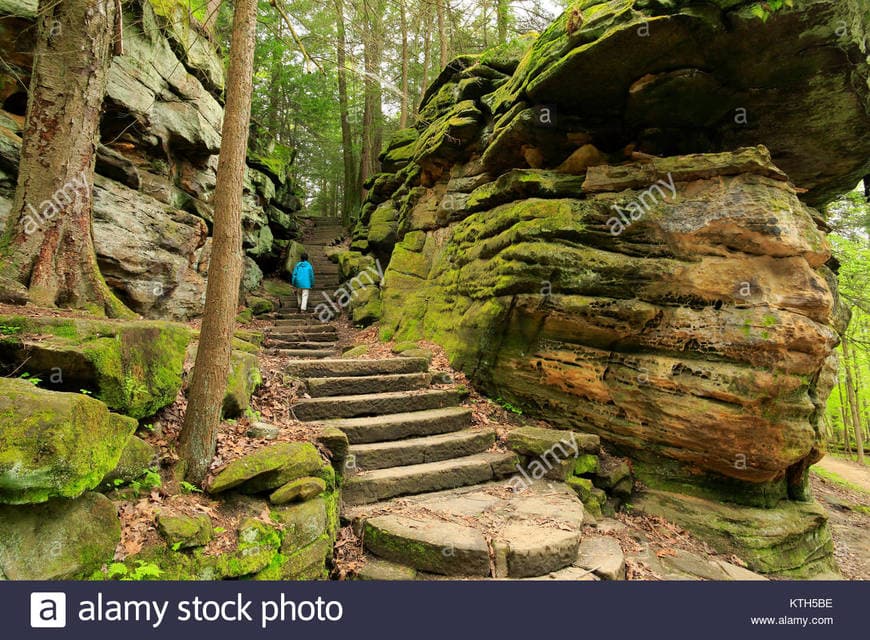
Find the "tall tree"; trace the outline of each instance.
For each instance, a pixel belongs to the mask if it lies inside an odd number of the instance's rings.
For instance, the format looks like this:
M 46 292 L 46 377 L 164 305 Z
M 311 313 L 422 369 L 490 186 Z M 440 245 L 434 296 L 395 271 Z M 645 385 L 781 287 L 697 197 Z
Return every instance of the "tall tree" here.
M 445 0 L 435 0 L 436 13 L 437 17 L 437 25 L 439 37 L 440 55 L 439 62 L 442 69 L 446 66 L 449 61 L 449 45 L 444 14 L 445 10 L 444 4 Z
M 93 177 L 99 133 L 99 120 L 105 93 L 116 6 L 113 0 L 39 0 L 37 16 L 37 38 L 16 191 L 6 230 L 0 248 L 3 264 L 0 268 L 0 289 L 7 300 L 18 302 L 29 301 L 40 306 L 61 306 L 88 310 L 115 317 L 133 315 L 110 291 L 98 268 L 92 234 Z
M 342 146 L 342 154 L 344 171 L 342 213 L 342 219 L 346 224 L 350 222 L 354 211 L 359 201 L 359 189 L 355 164 L 352 134 L 349 113 L 349 100 L 347 84 L 347 67 L 346 54 L 347 40 L 345 30 L 344 6 L 342 0 L 334 0 L 336 15 L 337 36 L 336 55 Z
M 860 417 L 860 413 L 855 385 L 853 381 L 852 367 L 856 362 L 851 361 L 849 340 L 844 335 L 842 339 L 843 362 L 843 366 L 845 370 L 845 379 L 848 403 L 850 408 L 856 446 L 857 458 L 860 463 L 864 464 L 863 437 L 863 429 Z
M 184 474 L 191 482 L 199 484 L 204 480 L 215 453 L 222 401 L 230 371 L 231 349 L 242 269 L 241 211 L 251 107 L 253 64 L 258 0 L 236 0 L 231 40 L 227 95 L 216 181 L 214 207 L 213 244 L 206 291 L 205 310 L 189 395 L 189 401 L 179 442 Z
M 362 147 L 360 157 L 360 184 L 365 184 L 368 178 L 378 172 L 378 156 L 381 150 L 382 130 L 382 95 L 380 70 L 383 42 L 383 24 L 385 5 L 385 0 L 363 0 L 362 7 L 364 71 L 364 104 L 362 130 Z
M 400 0 L 399 8 L 400 12 L 401 44 L 401 90 L 400 119 L 399 126 L 402 130 L 408 126 L 409 110 L 409 56 L 408 29 L 407 10 L 405 0 Z
M 509 0 L 496 0 L 497 26 L 497 35 L 499 44 L 504 44 L 507 40 L 507 36 L 509 12 Z

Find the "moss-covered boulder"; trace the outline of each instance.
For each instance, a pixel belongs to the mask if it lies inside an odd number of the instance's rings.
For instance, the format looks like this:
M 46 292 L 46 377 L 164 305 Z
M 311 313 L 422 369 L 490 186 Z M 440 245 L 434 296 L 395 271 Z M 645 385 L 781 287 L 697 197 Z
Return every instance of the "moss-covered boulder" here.
M 160 512 L 157 517 L 157 526 L 160 533 L 173 549 L 188 548 L 204 546 L 212 539 L 214 533 L 211 519 L 205 514 L 194 516 L 164 512 Z
M 732 553 L 744 560 L 753 571 L 793 578 L 813 578 L 820 579 L 836 577 L 838 573 L 833 556 L 833 544 L 824 509 L 817 502 L 798 502 L 783 500 L 774 508 L 752 508 L 726 504 L 687 495 L 647 489 L 632 499 L 633 508 L 639 512 L 659 516 L 676 523 L 699 536 L 721 553 Z
M 105 563 L 111 561 L 121 536 L 121 527 L 113 503 L 101 494 L 87 493 L 76 499 L 55 499 L 39 505 L 12 506 L 0 504 L 0 571 L 10 580 L 60 580 L 86 577 Z
M 90 390 L 112 410 L 138 419 L 152 415 L 175 400 L 181 386 L 185 353 L 190 339 L 190 330 L 182 324 L 153 321 L 129 321 L 119 322 L 66 318 L 2 316 L 0 322 L 6 329 L 0 339 L 0 362 L 13 369 L 21 369 L 40 377 L 43 386 L 64 391 Z
M 315 477 L 303 477 L 288 482 L 280 487 L 269 496 L 270 503 L 278 505 L 293 502 L 304 502 L 324 492 L 327 487 L 326 483 L 323 479 Z
M 310 443 L 291 442 L 275 444 L 261 448 L 250 454 L 231 462 L 214 477 L 209 484 L 208 491 L 213 495 L 236 487 L 246 493 L 254 493 L 276 489 L 293 480 L 307 476 L 317 475 L 324 464 L 315 446 Z
M 301 259 L 301 255 L 306 252 L 304 245 L 296 241 L 290 241 L 286 250 L 286 256 L 283 268 L 284 268 L 284 273 L 289 277 L 295 266 Z
M 596 452 L 600 444 L 599 436 L 565 430 L 561 430 L 532 427 L 521 427 L 510 431 L 507 437 L 507 444 L 509 448 L 523 455 L 532 456 L 542 456 L 546 454 L 564 453 L 563 458 L 569 456 L 573 459 L 582 452 Z
M 265 298 L 254 296 L 248 296 L 246 301 L 254 316 L 266 314 L 274 311 L 274 306 L 273 302 Z
M 262 377 L 259 367 L 259 362 L 256 353 L 260 350 L 253 345 L 248 345 L 245 350 L 233 349 L 231 356 L 231 367 L 222 406 L 224 418 L 236 418 L 244 414 L 250 406 L 251 397 L 262 382 Z M 197 345 L 191 345 L 188 356 L 193 363 L 196 359 Z
M 54 497 L 72 498 L 98 486 L 103 477 L 117 466 L 125 446 L 138 425 L 135 420 L 109 412 L 105 404 L 83 394 L 64 393 L 42 390 L 24 380 L 0 378 L 0 503 L 18 504 L 43 502 Z
M 153 446 L 134 435 L 129 438 L 121 453 L 118 463 L 110 472 L 105 475 L 100 483 L 100 487 L 104 489 L 110 489 L 137 479 L 146 473 L 155 463 L 157 456 L 157 452 Z

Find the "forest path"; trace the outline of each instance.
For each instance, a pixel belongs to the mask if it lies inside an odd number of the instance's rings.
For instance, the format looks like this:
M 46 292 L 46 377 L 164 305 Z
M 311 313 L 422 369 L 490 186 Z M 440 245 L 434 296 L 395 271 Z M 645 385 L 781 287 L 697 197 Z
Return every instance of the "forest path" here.
M 858 487 L 863 491 L 870 494 L 870 467 L 851 461 L 829 455 L 826 455 L 823 459 L 814 465 L 815 466 L 835 474 L 846 480 L 850 483 Z

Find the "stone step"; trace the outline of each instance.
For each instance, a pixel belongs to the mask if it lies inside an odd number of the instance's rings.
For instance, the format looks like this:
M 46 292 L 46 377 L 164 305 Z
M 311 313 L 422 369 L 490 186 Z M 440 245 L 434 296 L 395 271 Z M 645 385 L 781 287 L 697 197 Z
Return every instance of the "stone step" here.
M 431 383 L 431 375 L 427 372 L 420 373 L 394 374 L 367 376 L 317 377 L 307 379 L 308 391 L 312 397 L 318 397 L 367 394 L 417 390 L 429 387 Z
M 398 496 L 419 494 L 471 485 L 481 484 L 514 472 L 517 456 L 512 453 L 479 453 L 474 455 L 428 463 L 382 469 L 363 471 L 347 478 L 342 490 L 342 500 L 347 505 L 360 505 L 384 501 Z
M 297 358 L 302 358 L 323 359 L 335 357 L 338 352 L 334 349 L 287 349 L 280 348 L 271 350 L 277 354 Z
M 459 405 L 465 395 L 459 391 L 448 389 L 436 389 L 417 392 L 398 392 L 313 398 L 301 400 L 292 408 L 297 419 L 303 421 L 323 420 L 333 418 L 347 418 L 373 416 L 411 411 L 420 411 Z
M 317 323 L 298 328 L 290 327 L 283 327 L 277 325 L 267 329 L 267 334 L 273 334 L 278 335 L 283 333 L 290 334 L 297 334 L 301 333 L 308 334 L 337 333 L 336 326 L 326 323 L 315 322 Z M 310 317 L 305 318 L 299 318 L 298 320 L 310 319 Z
M 469 456 L 487 451 L 495 442 L 497 433 L 492 429 L 469 429 L 461 431 L 430 436 L 366 444 L 352 445 L 349 449 L 350 458 L 356 471 L 362 471 L 421 464 Z
M 303 329 L 298 331 L 289 331 L 285 333 L 271 333 L 266 336 L 266 343 L 278 346 L 286 345 L 288 343 L 303 341 L 312 342 L 337 342 L 337 334 L 334 332 L 308 332 Z
M 269 341 L 267 348 L 275 349 L 284 352 L 291 350 L 329 350 L 331 355 L 335 355 L 337 351 L 335 341 L 333 340 L 327 342 L 307 341 L 300 341 L 282 340 L 280 341 Z
M 339 358 L 310 363 L 300 362 L 289 363 L 286 372 L 301 378 L 324 377 L 364 376 L 424 372 L 428 370 L 429 364 L 427 358 L 398 358 L 376 359 L 346 359 Z
M 324 425 L 336 427 L 346 434 L 351 444 L 363 444 L 405 439 L 460 431 L 471 425 L 472 410 L 464 407 L 449 407 L 447 408 L 413 412 L 408 412 L 372 417 L 341 419 L 323 421 Z

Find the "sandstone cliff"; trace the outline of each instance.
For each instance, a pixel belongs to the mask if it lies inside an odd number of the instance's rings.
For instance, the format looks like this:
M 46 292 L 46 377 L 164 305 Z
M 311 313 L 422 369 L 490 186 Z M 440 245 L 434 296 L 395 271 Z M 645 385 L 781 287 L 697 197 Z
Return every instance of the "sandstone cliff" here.
M 103 114 L 95 182 L 94 236 L 100 268 L 113 290 L 131 309 L 145 316 L 185 319 L 201 313 L 210 248 L 211 200 L 214 188 L 223 114 L 224 64 L 219 50 L 178 2 L 138 0 L 124 3 L 124 55 L 113 58 Z M 249 156 L 243 215 L 246 264 L 244 287 L 255 288 L 262 278 L 262 269 L 272 270 L 298 229 L 294 215 L 302 206 L 291 173 L 293 150 L 269 141 L 266 135 L 254 135 Z M 0 225 L 4 224 L 15 189 L 18 159 L 34 45 L 36 0 L 0 0 L 0 51 L 6 63 L 0 71 Z
M 349 253 L 341 256 L 342 274 L 348 278 L 377 259 L 388 266 L 380 286 L 359 296 L 353 317 L 361 323 L 381 319 L 383 337 L 435 339 L 446 347 L 454 365 L 469 373 L 481 387 L 557 424 L 597 433 L 613 448 L 634 458 L 635 474 L 649 487 L 697 496 L 666 513 L 726 548 L 740 547 L 760 571 L 805 575 L 829 570 L 832 547 L 822 512 L 808 501 L 807 468 L 822 455 L 818 420 L 837 368 L 833 350 L 846 320 L 840 312 L 823 221 L 814 209 L 870 173 L 869 6 L 861 1 L 804 0 L 760 20 L 753 3 L 736 0 L 677 3 L 664 0 L 581 0 L 536 39 L 452 61 L 427 91 L 416 128 L 398 132 L 382 156 L 384 172 L 374 178 Z M 738 533 L 711 521 L 721 501 L 747 506 Z M 776 534 L 788 540 L 789 552 L 777 561 L 762 552 Z M 757 531 L 762 520 L 748 507 L 761 508 L 781 521 L 775 531 Z

